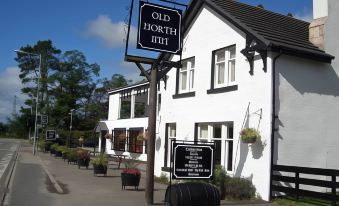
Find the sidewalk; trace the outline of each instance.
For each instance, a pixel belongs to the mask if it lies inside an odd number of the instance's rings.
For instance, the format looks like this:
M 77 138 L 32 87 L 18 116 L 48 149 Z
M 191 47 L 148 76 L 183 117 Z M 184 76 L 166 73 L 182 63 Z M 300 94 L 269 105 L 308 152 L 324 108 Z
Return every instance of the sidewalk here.
M 83 206 L 102 205 L 128 206 L 145 205 L 145 175 L 143 171 L 138 192 L 131 187 L 127 187 L 125 191 L 121 189 L 121 181 L 120 176 L 121 170 L 117 169 L 119 163 L 115 162 L 110 162 L 108 172 L 106 177 L 102 176 L 97 177 L 93 175 L 93 168 L 91 164 L 88 170 L 84 168 L 78 169 L 78 165 L 68 164 L 60 158 L 56 158 L 48 153 L 39 152 L 37 156 L 33 156 L 31 151 L 31 146 L 25 143 L 21 148 L 14 176 L 5 206 L 6 205 L 26 206 L 33 205 L 40 205 L 57 206 L 61 205 L 70 206 L 75 206 L 79 205 Z M 163 201 L 165 196 L 166 185 L 155 183 L 154 201 L 155 205 L 165 205 Z M 54 179 L 60 185 L 61 189 L 53 185 Z M 232 205 L 228 202 L 222 201 L 222 205 Z M 256 206 L 263 205 L 267 206 L 272 204 L 253 204 Z M 48 178 L 48 174 L 53 177 Z
M 145 175 L 142 171 L 142 176 L 140 183 L 139 190 L 137 191 L 133 189 L 135 187 L 126 187 L 126 191 L 121 189 L 121 180 L 120 176 L 121 170 L 117 169 L 119 163 L 110 161 L 107 176 L 94 176 L 92 164 L 88 169 L 83 168 L 79 169 L 77 165 L 68 164 L 61 159 L 58 159 L 46 153 L 39 153 L 39 157 L 42 159 L 43 163 L 57 181 L 64 191 L 64 194 L 60 194 L 60 204 L 56 205 L 82 205 L 82 206 L 95 204 L 96 205 L 144 205 L 145 199 Z M 163 201 L 165 196 L 166 186 L 164 185 L 155 183 L 154 202 L 158 205 L 164 205 Z M 123 164 L 121 166 L 123 169 Z

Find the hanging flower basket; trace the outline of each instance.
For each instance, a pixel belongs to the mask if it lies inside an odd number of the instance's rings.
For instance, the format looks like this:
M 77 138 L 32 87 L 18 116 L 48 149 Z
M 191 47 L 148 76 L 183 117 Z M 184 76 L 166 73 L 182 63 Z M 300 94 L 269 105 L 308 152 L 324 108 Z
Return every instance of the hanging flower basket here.
M 147 133 L 143 134 L 145 133 L 141 133 L 137 136 L 137 140 L 140 141 L 147 140 L 147 135 L 144 135 Z
M 108 133 L 105 135 L 106 140 L 107 139 L 112 139 L 112 135 Z
M 246 128 L 242 129 L 240 133 L 240 137 L 242 142 L 245 143 L 249 144 L 254 143 L 259 139 L 261 138 L 260 134 L 259 133 L 256 129 L 252 128 Z

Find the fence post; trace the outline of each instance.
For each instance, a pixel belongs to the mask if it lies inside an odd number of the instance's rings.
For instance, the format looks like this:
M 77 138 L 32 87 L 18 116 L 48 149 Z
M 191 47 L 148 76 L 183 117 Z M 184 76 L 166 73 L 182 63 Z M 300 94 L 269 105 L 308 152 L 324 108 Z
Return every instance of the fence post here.
M 336 175 L 332 175 L 332 185 L 331 189 L 332 197 L 332 206 L 336 206 Z
M 297 201 L 299 201 L 299 172 L 296 172 L 295 175 L 296 180 L 295 178 L 295 183 L 296 197 Z

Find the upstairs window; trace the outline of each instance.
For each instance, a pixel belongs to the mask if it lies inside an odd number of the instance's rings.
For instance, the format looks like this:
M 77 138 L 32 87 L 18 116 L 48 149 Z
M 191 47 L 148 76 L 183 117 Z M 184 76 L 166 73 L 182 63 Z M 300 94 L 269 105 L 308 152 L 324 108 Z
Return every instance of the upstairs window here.
M 235 59 L 236 61 L 236 49 L 235 45 L 222 49 L 218 50 L 214 52 L 214 88 L 226 87 L 227 86 L 234 85 L 236 80 Z
M 182 61 L 182 68 L 179 69 L 179 93 L 184 93 L 193 91 L 194 87 L 194 77 L 195 61 L 195 57 L 188 59 Z

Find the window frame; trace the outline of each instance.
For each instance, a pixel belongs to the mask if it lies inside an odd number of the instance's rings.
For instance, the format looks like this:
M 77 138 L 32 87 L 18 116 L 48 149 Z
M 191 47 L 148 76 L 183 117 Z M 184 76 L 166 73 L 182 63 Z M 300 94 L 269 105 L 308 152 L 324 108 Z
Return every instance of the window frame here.
M 210 94 L 225 92 L 234 91 L 238 89 L 237 74 L 236 66 L 237 64 L 237 51 L 236 44 L 234 44 L 229 46 L 225 47 L 212 51 L 211 72 L 211 82 L 210 89 L 206 91 L 209 95 Z M 222 83 L 218 83 L 218 69 L 217 64 L 221 64 L 222 62 L 224 65 L 224 78 L 223 76 L 224 82 Z M 223 61 L 217 61 L 217 54 L 223 51 L 225 56 Z M 231 70 L 230 63 L 234 61 L 234 81 L 231 81 L 231 79 L 232 75 L 229 73 L 233 72 Z M 231 58 L 231 52 L 230 52 L 234 47 L 234 58 Z
M 186 63 L 187 66 L 186 67 L 185 74 L 186 72 L 186 85 L 185 83 L 186 88 L 184 89 L 182 89 L 182 74 L 184 73 L 182 70 L 182 68 L 177 68 L 176 73 L 176 86 L 175 95 L 173 95 L 174 100 L 175 99 L 178 98 L 191 97 L 195 96 L 195 81 L 196 71 L 195 73 L 196 67 L 196 63 L 195 56 L 191 56 L 193 57 L 186 58 L 180 61 L 183 63 L 181 64 Z M 193 68 L 192 66 L 193 64 Z

